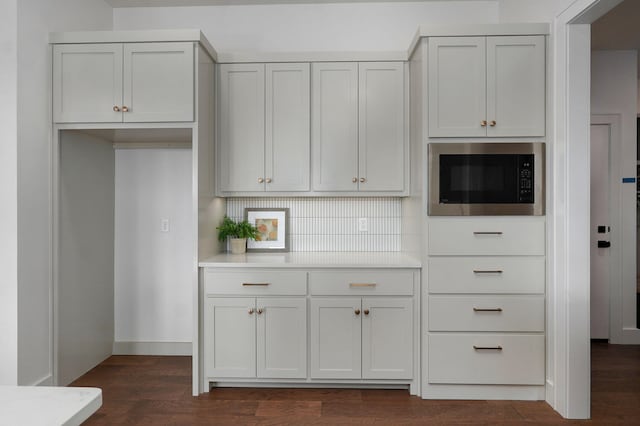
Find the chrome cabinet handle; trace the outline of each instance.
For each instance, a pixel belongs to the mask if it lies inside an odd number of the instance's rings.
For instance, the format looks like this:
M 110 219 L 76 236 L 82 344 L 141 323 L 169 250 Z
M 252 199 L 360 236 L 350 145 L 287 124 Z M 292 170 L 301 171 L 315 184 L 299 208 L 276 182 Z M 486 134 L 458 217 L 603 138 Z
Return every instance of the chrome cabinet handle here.
M 350 283 L 349 285 L 352 287 L 374 287 L 378 284 L 376 283 Z
M 116 105 L 114 106 L 113 107 L 113 111 L 116 112 L 120 112 L 120 108 Z
M 476 274 L 502 274 L 503 272 L 503 270 L 473 270 L 473 273 Z
M 473 310 L 475 312 L 501 312 L 504 310 L 501 308 L 478 308 L 474 307 Z
M 364 178 L 360 178 L 360 182 L 363 183 L 367 182 L 366 181 L 366 179 Z
M 270 178 L 266 178 L 265 181 L 267 183 L 271 183 L 272 181 L 272 179 Z
M 500 346 L 479 346 L 473 345 L 474 350 L 478 351 L 481 350 L 491 350 L 502 351 L 503 348 Z
M 353 177 L 352 180 L 353 183 L 357 183 L 358 182 L 358 178 L 357 177 Z
M 474 231 L 473 234 L 476 235 L 503 235 L 503 232 L 501 231 Z
M 242 283 L 242 286 L 266 286 L 270 285 L 270 283 Z

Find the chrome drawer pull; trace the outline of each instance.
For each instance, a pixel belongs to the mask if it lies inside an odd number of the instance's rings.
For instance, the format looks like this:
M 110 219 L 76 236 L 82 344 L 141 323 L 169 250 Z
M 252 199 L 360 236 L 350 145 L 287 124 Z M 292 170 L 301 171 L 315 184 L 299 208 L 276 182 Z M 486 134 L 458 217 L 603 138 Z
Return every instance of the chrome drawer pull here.
M 270 285 L 270 283 L 242 283 L 242 286 L 266 286 Z
M 479 346 L 473 345 L 474 350 L 491 350 L 502 351 L 503 348 L 500 346 L 487 346 L 489 347 Z
M 501 312 L 504 310 L 501 308 L 478 308 L 474 307 L 473 310 L 475 312 Z
M 500 231 L 474 231 L 473 234 L 476 235 L 501 235 L 504 233 Z
M 473 270 L 473 273 L 476 274 L 502 274 L 503 272 L 503 270 Z
M 352 287 L 374 287 L 378 284 L 376 283 L 350 283 L 349 285 Z

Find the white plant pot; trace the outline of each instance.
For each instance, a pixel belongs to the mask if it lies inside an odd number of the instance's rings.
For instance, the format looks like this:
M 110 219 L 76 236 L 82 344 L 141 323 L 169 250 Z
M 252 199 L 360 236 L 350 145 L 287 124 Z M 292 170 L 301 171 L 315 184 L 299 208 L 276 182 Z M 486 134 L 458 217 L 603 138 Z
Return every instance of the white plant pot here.
M 231 252 L 233 254 L 244 254 L 246 251 L 247 239 L 245 238 L 230 238 Z

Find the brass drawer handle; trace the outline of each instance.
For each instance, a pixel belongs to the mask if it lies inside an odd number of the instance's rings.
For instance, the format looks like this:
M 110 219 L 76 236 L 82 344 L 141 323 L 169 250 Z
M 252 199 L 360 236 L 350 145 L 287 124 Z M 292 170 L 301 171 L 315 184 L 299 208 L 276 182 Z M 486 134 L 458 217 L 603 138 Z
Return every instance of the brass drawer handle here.
M 503 270 L 473 270 L 473 273 L 476 274 L 502 274 L 503 272 Z
M 266 286 L 270 285 L 270 283 L 242 283 L 242 286 Z
M 474 307 L 473 310 L 475 312 L 501 312 L 504 310 L 501 308 L 478 308 Z
M 489 346 L 485 347 L 483 346 L 479 346 L 473 345 L 474 350 L 478 351 L 481 350 L 491 350 L 502 351 L 503 348 L 500 346 Z
M 497 122 L 495 120 L 491 120 L 489 124 L 490 124 L 491 128 L 492 127 L 496 126 Z
M 374 287 L 378 284 L 376 283 L 350 283 L 349 285 L 352 287 Z
M 500 231 L 474 231 L 473 234 L 476 235 L 501 235 L 504 233 Z

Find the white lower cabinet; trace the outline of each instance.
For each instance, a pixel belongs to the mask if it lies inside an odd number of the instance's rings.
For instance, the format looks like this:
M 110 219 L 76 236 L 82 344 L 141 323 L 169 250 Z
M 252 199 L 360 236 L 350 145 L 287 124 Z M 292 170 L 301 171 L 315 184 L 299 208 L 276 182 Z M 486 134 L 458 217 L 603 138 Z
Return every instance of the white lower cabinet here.
M 311 317 L 310 321 L 311 341 L 311 377 L 326 379 L 411 379 L 413 374 L 413 300 L 409 298 L 374 297 L 362 298 L 326 297 L 328 298 L 311 298 Z
M 205 373 L 208 377 L 229 378 L 306 378 L 306 298 L 228 298 L 208 297 L 205 303 Z

